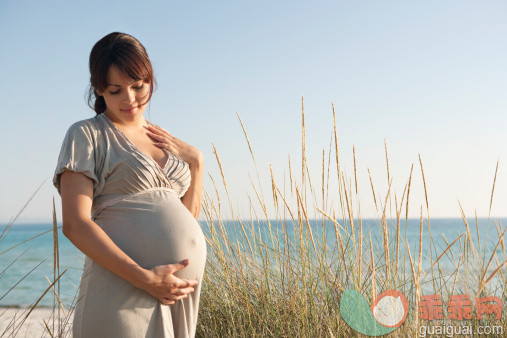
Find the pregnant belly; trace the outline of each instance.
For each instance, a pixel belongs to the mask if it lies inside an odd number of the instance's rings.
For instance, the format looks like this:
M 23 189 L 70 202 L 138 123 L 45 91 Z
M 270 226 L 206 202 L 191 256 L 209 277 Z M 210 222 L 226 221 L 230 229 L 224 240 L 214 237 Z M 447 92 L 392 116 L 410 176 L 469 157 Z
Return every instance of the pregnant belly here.
M 149 191 L 124 199 L 117 203 L 102 210 L 94 220 L 124 252 L 141 266 L 149 270 L 155 266 L 179 262 L 184 259 L 189 259 L 189 265 L 175 274 L 181 278 L 199 279 L 203 276 L 206 257 L 206 243 L 204 235 L 198 222 L 174 193 L 167 191 Z

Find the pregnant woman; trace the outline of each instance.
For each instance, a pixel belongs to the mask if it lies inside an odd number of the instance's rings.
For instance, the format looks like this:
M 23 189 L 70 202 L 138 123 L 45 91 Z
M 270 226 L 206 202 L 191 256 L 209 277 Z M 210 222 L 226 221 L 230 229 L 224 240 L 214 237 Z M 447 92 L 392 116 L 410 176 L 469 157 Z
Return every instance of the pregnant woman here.
M 89 101 L 96 113 L 95 117 L 76 122 L 69 127 L 64 139 L 53 179 L 53 183 L 62 197 L 63 233 L 80 250 L 86 255 L 74 316 L 73 337 L 122 337 L 195 337 L 200 294 L 206 259 L 206 240 L 197 220 L 202 198 L 203 155 L 199 150 L 173 136 L 164 129 L 147 121 L 143 116 L 146 106 L 152 95 L 155 81 L 151 64 L 145 49 L 139 41 L 127 34 L 114 32 L 97 41 L 91 52 L 89 62 L 91 81 Z

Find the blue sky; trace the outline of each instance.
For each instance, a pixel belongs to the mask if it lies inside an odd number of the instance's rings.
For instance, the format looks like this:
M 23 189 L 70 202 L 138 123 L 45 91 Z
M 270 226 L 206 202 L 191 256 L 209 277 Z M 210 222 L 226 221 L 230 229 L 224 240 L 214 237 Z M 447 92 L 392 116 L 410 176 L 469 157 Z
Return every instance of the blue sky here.
M 88 57 L 93 44 L 104 35 L 114 31 L 126 32 L 138 38 L 145 46 L 152 61 L 159 86 L 146 117 L 202 151 L 205 158 L 204 186 L 210 194 L 213 190 L 210 174 L 218 185 L 221 181 L 212 143 L 216 148 L 221 159 L 233 205 L 243 218 L 250 218 L 249 196 L 255 203 L 255 194 L 248 175 L 255 179 L 255 170 L 236 112 L 241 116 L 254 149 L 266 201 L 271 205 L 269 163 L 282 190 L 284 177 L 288 188 L 288 155 L 296 178 L 300 182 L 301 150 L 301 100 L 304 95 L 306 122 L 307 157 L 313 184 L 320 188 L 323 147 L 328 153 L 333 123 L 331 103 L 335 106 L 341 161 L 347 177 L 353 179 L 352 145 L 357 155 L 359 198 L 363 217 L 376 217 L 367 169 L 371 172 L 378 198 L 388 193 L 383 139 L 387 142 L 392 188 L 400 198 L 414 163 L 409 213 L 413 217 L 419 217 L 421 205 L 425 205 L 418 153 L 422 158 L 428 192 L 430 215 L 434 217 L 460 217 L 459 199 L 467 216 L 487 216 L 496 162 L 500 160 L 492 211 L 493 217 L 507 216 L 507 137 L 505 133 L 507 110 L 507 2 L 501 1 L 255 1 L 126 1 L 46 2 L 0 1 L 0 43 L 2 121 L 0 125 L 0 175 L 3 179 L 0 195 L 0 222 L 6 222 L 17 213 L 41 183 L 42 187 L 17 222 L 42 222 L 50 220 L 53 196 L 60 216 L 60 199 L 51 182 L 63 136 L 72 122 L 95 116 L 84 100 L 89 78 Z M 336 174 L 333 174 L 329 199 L 337 201 Z M 258 202 L 252 206 L 260 214 Z

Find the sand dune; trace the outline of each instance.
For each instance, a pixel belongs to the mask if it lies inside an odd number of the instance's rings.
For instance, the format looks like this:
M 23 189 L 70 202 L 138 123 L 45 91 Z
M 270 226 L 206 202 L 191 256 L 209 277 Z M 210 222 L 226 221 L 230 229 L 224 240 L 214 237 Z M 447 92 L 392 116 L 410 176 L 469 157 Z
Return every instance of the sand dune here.
M 58 310 L 54 311 L 55 315 L 53 315 L 53 309 L 45 308 L 37 308 L 33 310 L 18 331 L 19 325 L 23 320 L 23 318 L 29 313 L 29 308 L 0 308 L 0 337 L 13 337 L 13 331 L 17 332 L 15 336 L 18 337 L 51 337 L 45 327 L 44 320 L 47 323 L 51 331 L 53 331 L 53 317 L 55 316 L 54 332 L 58 332 Z M 69 309 L 65 309 L 65 316 L 60 308 L 61 326 L 62 324 L 63 337 L 71 337 L 71 332 L 73 317 L 73 311 L 67 321 L 66 317 L 69 316 Z

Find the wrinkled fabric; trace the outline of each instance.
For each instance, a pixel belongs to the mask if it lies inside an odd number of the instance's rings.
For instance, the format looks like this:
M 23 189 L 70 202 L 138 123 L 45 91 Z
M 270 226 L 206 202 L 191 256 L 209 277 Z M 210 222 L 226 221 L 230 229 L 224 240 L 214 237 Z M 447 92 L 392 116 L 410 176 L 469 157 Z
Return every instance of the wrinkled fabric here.
M 91 219 L 103 229 L 118 247 L 141 266 L 149 270 L 157 265 L 176 263 L 188 257 L 190 264 L 174 274 L 181 278 L 198 280 L 199 284 L 189 296 L 171 305 L 164 305 L 145 291 L 136 287 L 86 256 L 74 316 L 73 337 L 195 337 L 200 294 L 206 259 L 206 242 L 199 223 L 182 203 L 180 199 L 188 189 L 191 178 L 189 165 L 176 155 L 166 150 L 168 157 L 163 168 L 154 160 L 135 146 L 112 122 L 106 115 L 100 114 L 94 117 L 71 124 L 64 138 L 53 179 L 53 183 L 60 195 L 60 174 L 67 170 L 80 172 L 93 180 L 94 191 Z

